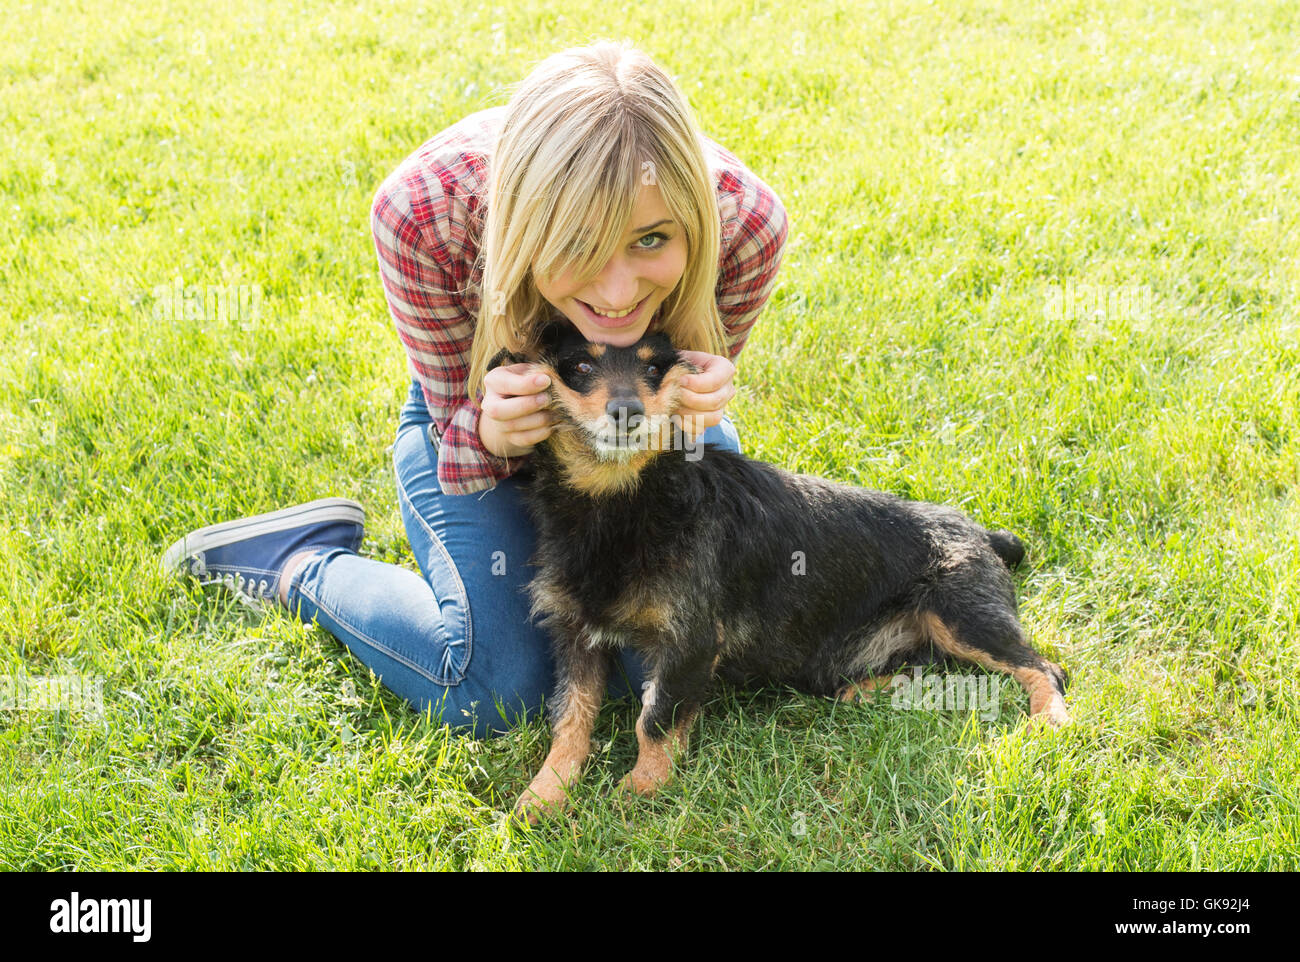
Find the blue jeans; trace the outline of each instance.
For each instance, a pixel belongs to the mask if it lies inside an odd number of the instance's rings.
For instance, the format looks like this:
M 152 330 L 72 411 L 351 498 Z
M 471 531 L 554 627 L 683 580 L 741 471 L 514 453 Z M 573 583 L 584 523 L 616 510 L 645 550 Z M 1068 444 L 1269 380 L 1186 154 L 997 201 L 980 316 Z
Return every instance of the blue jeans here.
M 367 559 L 341 547 L 320 552 L 300 567 L 287 592 L 289 607 L 302 621 L 325 627 L 389 688 L 421 711 L 428 710 L 455 729 L 481 737 L 498 734 L 536 715 L 555 684 L 549 634 L 531 618 L 527 589 L 536 534 L 522 499 L 522 482 L 511 476 L 487 491 L 466 495 L 444 495 L 437 482 L 438 449 L 428 433 L 432 421 L 418 383 L 414 382 L 401 413 L 393 453 L 400 513 L 422 576 L 400 566 Z M 640 693 L 644 669 L 634 652 L 621 652 L 622 672 L 614 671 L 610 694 Z M 700 441 L 739 452 L 739 439 L 729 418 L 701 434 Z

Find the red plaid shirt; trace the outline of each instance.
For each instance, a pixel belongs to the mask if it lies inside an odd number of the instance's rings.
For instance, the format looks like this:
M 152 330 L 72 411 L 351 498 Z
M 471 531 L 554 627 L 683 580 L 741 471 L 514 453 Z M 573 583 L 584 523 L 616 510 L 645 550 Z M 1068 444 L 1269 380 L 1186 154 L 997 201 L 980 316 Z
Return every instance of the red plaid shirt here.
M 430 139 L 404 161 L 381 185 L 372 204 L 371 223 L 389 310 L 407 354 L 411 375 L 419 382 L 439 435 L 438 482 L 445 494 L 466 494 L 491 487 L 526 463 L 524 458 L 501 459 L 485 449 L 479 437 L 480 408 L 465 396 L 470 352 L 480 301 L 481 270 L 475 267 L 486 207 L 489 163 L 504 106 L 476 112 Z M 786 211 L 775 193 L 729 152 L 706 137 L 706 159 L 715 178 L 721 222 L 717 304 L 727 337 L 729 358 L 736 358 L 773 288 L 787 234 Z

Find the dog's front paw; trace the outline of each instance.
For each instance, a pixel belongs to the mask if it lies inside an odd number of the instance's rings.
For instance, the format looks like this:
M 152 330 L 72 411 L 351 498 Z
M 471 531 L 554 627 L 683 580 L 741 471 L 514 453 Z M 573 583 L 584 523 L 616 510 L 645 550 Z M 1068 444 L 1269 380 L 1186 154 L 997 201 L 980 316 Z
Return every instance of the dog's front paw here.
M 670 773 L 665 771 L 656 771 L 638 765 L 627 775 L 621 781 L 619 787 L 622 791 L 636 794 L 645 797 L 652 797 L 668 782 Z
M 554 773 L 548 770 L 538 774 L 516 803 L 513 812 L 516 818 L 533 826 L 538 825 L 542 818 L 561 815 L 568 807 L 568 796 L 564 785 Z

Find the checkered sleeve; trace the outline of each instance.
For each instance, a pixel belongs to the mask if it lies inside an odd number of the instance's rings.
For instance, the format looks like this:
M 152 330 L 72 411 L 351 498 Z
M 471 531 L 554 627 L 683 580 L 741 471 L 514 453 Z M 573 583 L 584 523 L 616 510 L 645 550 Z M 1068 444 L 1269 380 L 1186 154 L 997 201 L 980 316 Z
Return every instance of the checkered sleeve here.
M 788 227 L 784 205 L 774 191 L 736 161 L 736 171 L 723 171 L 719 180 L 720 206 L 723 220 L 721 249 L 716 301 L 727 336 L 728 356 L 734 361 L 743 348 L 754 324 L 771 295 L 781 263 Z
M 407 354 L 410 371 L 421 386 L 439 437 L 438 484 L 446 494 L 466 494 L 489 488 L 518 469 L 525 459 L 496 457 L 483 446 L 479 436 L 480 408 L 464 396 L 475 324 L 474 303 L 478 296 L 465 293 L 474 256 L 465 226 L 469 218 L 463 200 L 444 184 L 439 169 L 402 166 L 380 186 L 371 208 L 371 226 L 389 312 Z

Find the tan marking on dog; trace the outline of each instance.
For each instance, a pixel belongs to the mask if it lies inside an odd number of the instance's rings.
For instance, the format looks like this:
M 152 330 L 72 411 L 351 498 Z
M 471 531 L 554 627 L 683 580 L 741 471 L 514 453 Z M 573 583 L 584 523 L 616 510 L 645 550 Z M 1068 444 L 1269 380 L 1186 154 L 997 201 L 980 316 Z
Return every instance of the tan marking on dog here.
M 1058 666 L 1037 655 L 1043 666 L 1014 666 L 1000 661 L 985 651 L 965 644 L 958 639 L 946 623 L 932 612 L 921 615 L 922 626 L 933 643 L 953 657 L 977 664 L 987 669 L 1006 673 L 1015 679 L 1030 695 L 1030 719 L 1059 727 L 1070 724 L 1071 718 L 1064 701 L 1047 669 L 1051 668 L 1061 671 Z
M 633 488 L 639 483 L 641 470 L 658 453 L 654 450 L 638 451 L 627 458 L 615 461 L 602 459 L 586 444 L 578 430 L 564 431 L 556 430 L 548 440 L 559 461 L 567 484 L 590 497 L 599 499 Z
M 637 349 L 637 357 L 644 362 L 648 362 L 654 358 L 654 350 L 648 346 L 644 346 Z
M 697 368 L 684 362 L 679 362 L 669 369 L 662 380 L 659 388 L 651 398 L 643 400 L 647 415 L 653 419 L 652 423 L 657 429 L 657 437 L 651 441 L 651 447 L 657 447 L 661 451 L 671 450 L 673 438 L 673 416 L 677 414 L 681 406 L 682 379 L 689 374 L 698 372 Z
M 835 696 L 840 702 L 873 701 L 880 697 L 883 691 L 892 687 L 895 675 L 886 675 L 871 678 L 852 683 L 839 690 Z
M 590 342 L 585 346 L 590 357 L 597 360 L 602 359 L 606 352 L 606 345 L 594 342 Z
M 578 775 L 590 752 L 592 731 L 604 693 L 607 672 L 603 668 L 589 672 L 572 684 L 566 694 L 565 712 L 554 725 L 552 747 L 539 771 L 515 805 L 515 814 L 536 825 L 541 816 L 560 813 L 567 805 L 568 787 Z
M 596 384 L 590 392 L 585 394 L 571 391 L 570 409 L 576 421 L 589 424 L 602 421 L 609 417 L 607 408 L 611 398 L 608 385 L 602 381 Z
M 674 609 L 673 603 L 660 597 L 652 590 L 646 590 L 645 586 L 633 586 L 622 592 L 615 602 L 608 610 L 608 616 L 618 625 L 629 629 L 660 632 L 668 632 L 672 629 Z

